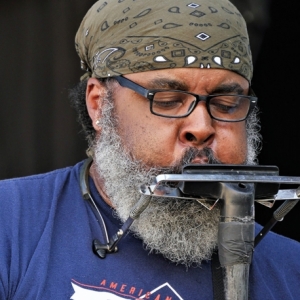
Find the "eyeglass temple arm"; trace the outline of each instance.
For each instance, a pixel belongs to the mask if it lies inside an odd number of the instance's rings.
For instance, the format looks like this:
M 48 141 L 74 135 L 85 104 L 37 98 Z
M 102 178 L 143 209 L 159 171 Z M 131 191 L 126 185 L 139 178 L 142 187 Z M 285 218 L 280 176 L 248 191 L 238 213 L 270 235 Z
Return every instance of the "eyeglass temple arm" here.
M 248 95 L 251 96 L 257 97 L 254 91 L 250 85 Z
M 126 87 L 135 91 L 141 95 L 145 97 L 147 97 L 148 93 L 148 90 L 141 86 L 126 78 L 122 76 L 117 76 L 115 77 L 114 77 L 122 87 Z

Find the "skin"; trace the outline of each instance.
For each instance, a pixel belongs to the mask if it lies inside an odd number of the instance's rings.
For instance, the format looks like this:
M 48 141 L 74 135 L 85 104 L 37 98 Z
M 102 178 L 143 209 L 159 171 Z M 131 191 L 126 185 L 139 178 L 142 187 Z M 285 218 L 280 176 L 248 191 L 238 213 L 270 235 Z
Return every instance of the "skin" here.
M 204 103 L 200 102 L 192 113 L 187 117 L 178 119 L 166 118 L 151 114 L 149 107 L 149 101 L 135 92 L 116 83 L 114 89 L 115 112 L 118 119 L 118 132 L 122 140 L 124 147 L 133 158 L 141 161 L 148 167 L 160 166 L 158 167 L 170 166 L 181 159 L 185 149 L 191 147 L 202 149 L 207 146 L 213 150 L 217 159 L 226 164 L 241 164 L 245 161 L 247 153 L 245 121 L 233 123 L 214 120 L 209 115 Z M 183 89 L 196 94 L 204 95 L 216 93 L 221 93 L 225 89 L 233 89 L 232 93 L 248 94 L 249 83 L 245 78 L 231 71 L 220 69 L 179 68 L 144 72 L 124 75 L 129 79 L 146 88 L 170 88 L 164 81 L 170 81 L 177 84 L 170 89 Z M 86 97 L 87 108 L 98 136 L 101 134 L 101 129 L 97 126 L 96 122 L 100 117 L 104 89 L 101 83 L 95 78 L 90 78 L 88 82 Z M 91 174 L 101 195 L 109 202 L 103 191 L 103 183 L 92 166 Z M 195 158 L 194 163 L 206 163 L 206 158 Z M 165 84 L 156 84 L 157 79 Z

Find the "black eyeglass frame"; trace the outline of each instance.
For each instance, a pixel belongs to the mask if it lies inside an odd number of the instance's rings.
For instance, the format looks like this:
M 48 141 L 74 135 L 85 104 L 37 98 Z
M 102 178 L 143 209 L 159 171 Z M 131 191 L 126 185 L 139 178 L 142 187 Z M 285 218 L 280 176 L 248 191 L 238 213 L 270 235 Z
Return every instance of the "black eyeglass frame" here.
M 177 90 L 155 89 L 147 89 L 134 82 L 127 78 L 121 75 L 113 77 L 122 87 L 128 88 L 136 92 L 146 98 L 150 101 L 150 110 L 152 114 L 163 117 L 170 118 L 183 118 L 189 116 L 194 110 L 200 101 L 204 101 L 206 105 L 207 110 L 211 118 L 219 121 L 228 122 L 240 122 L 246 120 L 249 115 L 253 110 L 257 104 L 258 99 L 255 95 L 251 87 L 249 89 L 249 95 L 227 94 L 200 95 L 185 91 Z M 164 115 L 154 112 L 152 108 L 153 102 L 154 97 L 157 92 L 165 92 L 163 91 L 175 92 L 179 92 L 189 94 L 195 97 L 196 99 L 195 103 L 190 111 L 188 111 L 185 115 L 177 116 L 172 116 Z M 209 103 L 211 99 L 218 96 L 239 96 L 250 99 L 250 104 L 248 112 L 244 118 L 236 120 L 226 120 L 215 117 L 211 114 Z

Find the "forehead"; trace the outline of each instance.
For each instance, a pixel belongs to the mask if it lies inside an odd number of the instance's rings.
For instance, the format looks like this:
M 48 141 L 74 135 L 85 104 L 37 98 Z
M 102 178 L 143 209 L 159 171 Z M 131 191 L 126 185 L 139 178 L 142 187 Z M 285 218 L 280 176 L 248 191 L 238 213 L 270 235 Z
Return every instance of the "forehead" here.
M 150 71 L 145 72 L 128 74 L 126 77 L 147 88 L 165 88 L 178 89 L 198 92 L 199 93 L 208 93 L 213 90 L 222 85 L 239 85 L 241 89 L 246 91 L 249 87 L 248 81 L 240 75 L 231 71 L 222 69 L 211 69 L 189 68 L 180 68 L 176 69 L 170 69 Z

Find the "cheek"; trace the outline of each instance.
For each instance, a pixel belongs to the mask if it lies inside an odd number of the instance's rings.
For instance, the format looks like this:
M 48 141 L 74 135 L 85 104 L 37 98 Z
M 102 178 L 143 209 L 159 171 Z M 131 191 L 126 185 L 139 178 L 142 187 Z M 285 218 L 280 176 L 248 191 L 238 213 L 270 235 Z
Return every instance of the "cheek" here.
M 224 126 L 217 131 L 217 136 L 219 137 L 217 145 L 217 156 L 223 163 L 230 164 L 243 164 L 247 157 L 247 137 L 245 123 L 241 122 L 242 123 L 234 123 L 230 124 L 225 122 Z
M 177 136 L 176 135 L 176 124 L 172 124 L 171 119 L 162 119 L 151 114 L 134 114 L 133 112 L 127 113 L 123 111 L 119 120 L 118 132 L 122 140 L 122 143 L 127 152 L 130 154 L 132 158 L 139 160 L 149 166 L 168 166 L 174 161 Z

